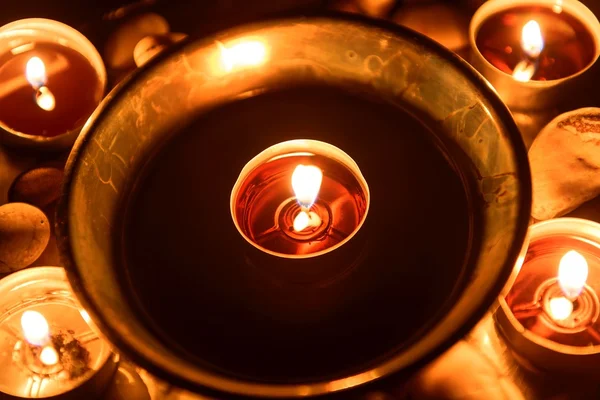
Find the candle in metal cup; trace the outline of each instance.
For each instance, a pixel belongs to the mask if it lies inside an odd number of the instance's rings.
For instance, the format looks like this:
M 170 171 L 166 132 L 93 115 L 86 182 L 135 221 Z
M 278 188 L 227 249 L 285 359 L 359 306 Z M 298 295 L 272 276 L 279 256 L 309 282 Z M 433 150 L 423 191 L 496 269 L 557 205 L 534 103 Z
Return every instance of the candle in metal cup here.
M 500 307 L 496 315 L 500 327 L 514 351 L 540 369 L 561 370 L 593 374 L 600 366 L 600 302 L 598 298 L 600 287 L 600 225 L 590 221 L 567 218 L 562 218 L 537 224 L 531 227 L 531 240 L 522 266 L 512 286 L 505 296 L 500 297 Z
M 516 4 L 509 0 L 493 0 L 485 3 L 474 15 L 470 27 L 470 38 L 472 50 L 472 64 L 490 81 L 502 98 L 510 107 L 518 109 L 540 109 L 553 106 L 566 99 L 566 90 L 576 90 L 580 76 L 594 64 L 600 54 L 600 24 L 592 12 L 578 1 L 566 0 L 559 3 L 552 0 L 532 0 L 528 2 Z
M 0 398 L 77 398 L 82 395 L 93 399 L 98 393 L 96 383 L 106 384 L 116 369 L 111 347 L 102 337 L 97 334 L 88 314 L 76 302 L 70 290 L 63 269 L 56 267 L 38 267 L 14 273 L 0 281 L 0 362 L 2 366 L 0 377 Z
M 349 240 L 361 226 L 367 214 L 369 198 L 368 187 L 359 169 L 350 156 L 334 146 L 314 140 L 294 140 L 275 145 L 265 150 L 249 162 L 242 171 L 234 187 L 231 197 L 231 209 L 234 222 L 247 241 L 265 252 L 282 257 L 303 258 L 323 254 L 336 248 Z
M 72 144 L 77 133 L 102 99 L 106 82 L 106 73 L 100 57 L 95 48 L 81 33 L 70 27 L 59 22 L 45 19 L 25 19 L 0 27 L 0 129 L 7 143 L 47 145 L 51 142 L 61 142 L 62 147 Z M 70 136 L 68 141 L 64 136 Z

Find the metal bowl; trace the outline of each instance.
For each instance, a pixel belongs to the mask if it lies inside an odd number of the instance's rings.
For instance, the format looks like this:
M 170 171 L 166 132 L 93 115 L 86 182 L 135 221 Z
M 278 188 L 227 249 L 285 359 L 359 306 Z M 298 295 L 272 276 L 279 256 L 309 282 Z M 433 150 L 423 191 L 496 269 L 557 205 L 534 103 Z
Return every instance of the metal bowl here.
M 59 245 L 73 288 L 93 319 L 115 346 L 141 366 L 171 382 L 199 392 L 224 396 L 269 397 L 301 397 L 336 393 L 413 370 L 438 355 L 468 332 L 490 307 L 510 275 L 526 234 L 530 214 L 531 186 L 527 157 L 519 132 L 509 112 L 488 83 L 462 59 L 428 39 L 410 30 L 382 22 L 373 22 L 357 17 L 307 16 L 260 22 L 187 43 L 145 66 L 109 95 L 87 124 L 70 157 L 56 225 Z M 459 291 L 429 325 L 408 343 L 348 372 L 299 381 L 290 376 L 288 381 L 250 378 L 229 373 L 196 361 L 162 338 L 150 324 L 124 283 L 123 253 L 115 238 L 122 237 L 123 201 L 130 195 L 141 167 L 154 157 L 157 147 L 204 112 L 241 97 L 258 96 L 266 89 L 280 86 L 291 81 L 324 82 L 329 84 L 367 86 L 380 98 L 388 102 L 405 105 L 437 122 L 440 133 L 460 147 L 477 173 L 477 192 L 484 205 L 478 211 L 485 220 L 480 246 L 469 254 L 472 264 Z M 259 41 L 268 47 L 268 57 L 223 62 L 223 49 L 244 41 Z

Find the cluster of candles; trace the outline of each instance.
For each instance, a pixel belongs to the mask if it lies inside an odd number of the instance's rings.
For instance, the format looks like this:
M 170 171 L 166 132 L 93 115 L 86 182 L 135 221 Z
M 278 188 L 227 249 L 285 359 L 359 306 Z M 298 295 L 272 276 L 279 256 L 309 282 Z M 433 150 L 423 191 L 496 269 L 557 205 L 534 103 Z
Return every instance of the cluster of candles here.
M 304 258 L 318 256 L 336 249 L 352 238 L 365 220 L 369 204 L 369 191 L 357 165 L 343 151 L 325 143 L 313 141 L 293 141 L 279 144 L 261 153 L 243 170 L 231 196 L 231 215 L 242 236 L 261 251 L 280 257 Z M 547 366 L 548 353 L 571 356 L 576 362 L 560 361 L 561 366 L 576 364 L 582 349 L 593 355 L 600 353 L 599 300 L 595 289 L 600 283 L 600 228 L 581 221 L 560 221 L 563 231 L 532 238 L 520 273 L 507 295 L 502 297 L 498 320 L 509 340 L 532 361 Z M 5 278 L 0 284 L 3 305 L 0 311 L 0 361 L 4 367 L 0 379 L 0 392 L 19 398 L 50 397 L 69 393 L 105 370 L 114 370 L 110 348 L 95 332 L 87 314 L 74 301 L 62 272 L 42 268 L 23 271 Z M 571 1 L 540 1 L 524 6 L 501 0 L 486 2 L 474 17 L 471 32 L 475 62 L 509 104 L 532 106 L 547 105 L 557 99 L 548 88 L 563 89 L 592 65 L 600 53 L 598 20 L 583 6 Z M 58 137 L 78 130 L 100 102 L 104 89 L 106 74 L 96 50 L 81 34 L 58 22 L 38 19 L 18 21 L 0 29 L 0 130 L 23 139 Z M 228 71 L 240 65 L 259 65 L 266 55 L 266 48 L 256 41 L 237 48 L 222 49 L 224 69 Z M 595 237 L 577 234 L 591 229 L 598 233 Z M 256 185 L 266 177 L 273 177 L 268 185 Z M 323 170 L 336 171 L 336 178 L 323 174 Z M 527 93 L 543 93 L 544 101 Z

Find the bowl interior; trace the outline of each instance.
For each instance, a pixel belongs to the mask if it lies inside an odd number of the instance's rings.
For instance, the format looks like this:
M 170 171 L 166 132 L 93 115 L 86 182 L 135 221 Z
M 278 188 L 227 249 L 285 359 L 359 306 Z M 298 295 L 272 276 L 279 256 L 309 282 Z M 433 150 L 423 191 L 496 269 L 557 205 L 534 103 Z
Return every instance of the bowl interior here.
M 449 346 L 478 321 L 500 291 L 518 255 L 527 228 L 530 204 L 530 178 L 525 150 L 511 115 L 487 83 L 460 59 L 413 32 L 395 27 L 373 25 L 362 20 L 311 17 L 259 23 L 193 42 L 145 68 L 110 95 L 87 126 L 70 159 L 64 196 L 59 211 L 59 240 L 72 284 L 94 319 L 116 346 L 143 366 L 164 377 L 189 387 L 265 396 L 298 396 L 331 392 L 355 386 L 423 362 Z M 348 152 L 364 172 L 374 198 L 365 225 L 349 243 L 309 264 L 277 263 L 254 251 L 235 230 L 232 220 L 209 219 L 228 211 L 230 191 L 243 165 L 266 147 L 285 140 L 300 138 L 328 141 Z M 260 342 L 250 351 L 252 340 L 264 333 L 259 327 L 236 337 L 228 309 L 221 305 L 245 295 L 250 309 L 256 301 L 271 311 L 260 321 L 248 320 L 246 326 L 262 326 L 272 315 L 292 315 L 281 335 L 290 335 L 321 320 L 335 320 L 340 300 L 357 294 L 352 284 L 323 300 L 300 284 L 293 287 L 304 305 L 309 297 L 317 304 L 309 314 L 288 298 L 290 290 L 266 289 L 260 281 L 253 292 L 245 291 L 257 277 L 225 260 L 243 253 L 249 267 L 264 267 L 271 276 L 288 268 L 296 282 L 312 281 L 314 268 L 369 288 L 370 280 L 385 281 L 384 257 L 371 258 L 371 269 L 339 270 L 370 253 L 393 255 L 397 237 L 419 246 L 431 240 L 433 250 L 417 273 L 393 276 L 406 284 L 391 287 L 380 303 L 366 303 L 361 324 L 347 323 L 348 336 L 335 331 L 317 355 L 304 359 L 307 365 L 321 359 L 324 367 L 309 375 L 309 367 L 285 368 L 273 354 L 296 347 L 301 349 L 308 331 L 289 341 Z M 414 186 L 439 199 L 436 217 L 406 216 L 413 234 L 397 234 L 391 224 L 383 226 L 376 221 L 398 218 L 391 210 L 380 211 L 393 201 L 378 194 L 394 185 L 398 170 L 411 171 L 411 162 L 394 156 L 403 129 L 430 132 L 446 147 L 456 169 L 467 176 L 469 207 L 464 216 L 444 198 L 446 179 L 424 171 L 412 172 Z M 227 360 L 222 350 L 196 349 L 193 330 L 203 330 L 202 320 L 213 335 L 236 338 L 228 343 L 242 343 Z M 242 358 L 266 359 L 263 370 L 253 373 L 252 364 L 235 371 L 236 353 Z M 164 261 L 164 270 L 138 267 L 153 262 L 156 247 L 174 255 Z M 147 174 L 159 174 L 167 186 L 146 190 L 143 182 Z M 128 233 L 129 213 L 137 214 L 136 207 L 147 211 L 138 221 L 138 235 Z M 356 92 L 351 99 L 374 98 L 367 106 L 359 100 L 340 100 L 338 89 Z M 376 253 L 369 243 L 369 232 L 385 240 Z M 456 270 L 437 268 L 444 258 L 458 260 Z M 178 237 L 164 230 L 180 226 L 193 234 Z M 384 156 L 390 160 L 389 176 L 370 165 L 382 165 Z M 141 255 L 134 269 L 127 253 L 133 248 Z M 339 342 L 348 346 L 347 351 L 323 352 Z M 365 137 L 338 132 L 359 126 Z M 138 192 L 144 194 L 131 212 L 127 206 Z M 191 227 L 187 222 L 209 217 L 204 226 Z M 191 142 L 183 142 L 173 134 L 184 130 Z M 310 119 L 321 121 L 321 130 L 311 130 Z M 180 247 L 186 245 L 195 256 L 185 257 Z M 455 246 L 452 234 L 468 238 Z M 178 172 L 170 174 L 165 166 L 178 164 Z M 392 135 L 395 118 L 399 121 L 397 137 Z M 420 297 L 428 301 L 396 303 Z M 187 335 L 174 335 L 188 324 Z M 194 205 L 207 201 L 214 209 Z M 406 299 L 397 293 L 414 290 Z M 199 333 L 197 343 L 211 335 Z M 209 179 L 210 195 L 202 188 Z M 389 191 L 400 199 L 407 194 Z M 205 244 L 208 236 L 221 238 Z M 361 325 L 375 324 L 371 332 Z M 199 311 L 196 304 L 211 304 Z M 324 85 L 335 89 L 319 92 Z M 380 320 L 366 317 L 379 314 Z

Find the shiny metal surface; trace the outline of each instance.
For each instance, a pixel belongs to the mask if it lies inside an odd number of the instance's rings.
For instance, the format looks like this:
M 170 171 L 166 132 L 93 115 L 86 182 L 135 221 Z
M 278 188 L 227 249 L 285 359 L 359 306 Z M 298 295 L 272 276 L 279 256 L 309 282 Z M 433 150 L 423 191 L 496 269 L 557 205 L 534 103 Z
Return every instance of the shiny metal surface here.
M 137 363 L 167 380 L 198 390 L 214 390 L 251 396 L 292 397 L 332 393 L 351 388 L 415 367 L 455 342 L 482 316 L 500 290 L 511 271 L 526 232 L 530 203 L 530 180 L 526 154 L 516 127 L 506 108 L 486 82 L 465 61 L 424 37 L 394 25 L 355 17 L 334 19 L 316 16 L 265 22 L 239 28 L 191 43 L 145 67 L 110 94 L 92 117 L 73 150 L 67 170 L 64 196 L 58 210 L 57 236 L 71 282 L 82 303 L 112 342 Z M 481 196 L 486 201 L 482 251 L 477 255 L 475 271 L 451 310 L 413 345 L 378 364 L 352 376 L 297 385 L 278 385 L 233 379 L 200 367 L 167 348 L 144 325 L 121 290 L 112 250 L 113 227 L 119 216 L 118 199 L 127 193 L 133 171 L 145 161 L 154 144 L 167 138 L 173 130 L 207 108 L 264 89 L 299 82 L 324 82 L 335 85 L 368 85 L 384 100 L 406 104 L 444 125 L 443 132 L 452 138 L 470 158 L 479 175 Z M 258 42 L 265 46 L 263 59 L 236 57 L 235 46 Z

